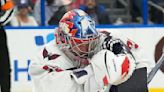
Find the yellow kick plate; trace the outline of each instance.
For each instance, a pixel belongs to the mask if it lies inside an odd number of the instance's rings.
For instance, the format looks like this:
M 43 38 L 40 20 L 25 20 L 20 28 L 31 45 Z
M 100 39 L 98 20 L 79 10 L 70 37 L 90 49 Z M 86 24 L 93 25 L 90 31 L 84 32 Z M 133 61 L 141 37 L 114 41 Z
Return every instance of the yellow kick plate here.
M 149 92 L 164 92 L 164 88 L 149 88 Z

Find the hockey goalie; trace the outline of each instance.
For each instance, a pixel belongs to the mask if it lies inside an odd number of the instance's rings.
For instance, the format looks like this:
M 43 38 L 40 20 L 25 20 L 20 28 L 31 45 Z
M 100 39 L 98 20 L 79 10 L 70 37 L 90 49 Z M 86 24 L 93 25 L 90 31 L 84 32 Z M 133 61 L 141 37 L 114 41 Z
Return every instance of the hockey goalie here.
M 109 92 L 112 85 L 118 85 L 123 83 L 127 81 L 132 75 L 137 66 L 137 61 L 131 53 L 130 48 L 135 50 L 135 46 L 131 42 L 129 47 L 124 43 L 129 40 L 125 39 L 121 40 L 113 36 L 109 33 L 104 31 L 99 33 L 95 28 L 95 24 L 93 20 L 83 11 L 78 9 L 74 9 L 66 13 L 62 18 L 59 23 L 59 27 L 55 31 L 55 41 L 52 41 L 43 47 L 36 60 L 31 63 L 29 69 L 29 73 L 31 76 L 34 84 L 34 88 L 33 92 Z

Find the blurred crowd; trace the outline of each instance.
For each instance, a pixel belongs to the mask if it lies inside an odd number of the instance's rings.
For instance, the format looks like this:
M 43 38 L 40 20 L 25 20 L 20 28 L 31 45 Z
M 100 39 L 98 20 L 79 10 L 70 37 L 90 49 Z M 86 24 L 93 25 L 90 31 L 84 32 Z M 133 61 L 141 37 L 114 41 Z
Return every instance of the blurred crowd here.
M 143 0 L 44 0 L 45 12 L 42 12 L 41 3 L 42 0 L 14 0 L 16 7 L 16 12 L 14 17 L 9 24 L 9 25 L 14 26 L 43 26 L 43 22 L 46 26 L 51 25 L 58 25 L 58 23 L 63 14 L 72 9 L 78 8 L 83 10 L 87 13 L 95 20 L 97 25 L 100 24 L 106 25 L 107 24 L 117 25 L 124 24 L 142 24 L 143 22 L 142 13 L 143 15 L 143 9 L 144 5 L 142 3 Z M 164 0 L 148 0 L 148 23 L 151 24 L 163 24 L 164 20 Z M 46 20 L 42 21 L 43 15 L 45 19 Z

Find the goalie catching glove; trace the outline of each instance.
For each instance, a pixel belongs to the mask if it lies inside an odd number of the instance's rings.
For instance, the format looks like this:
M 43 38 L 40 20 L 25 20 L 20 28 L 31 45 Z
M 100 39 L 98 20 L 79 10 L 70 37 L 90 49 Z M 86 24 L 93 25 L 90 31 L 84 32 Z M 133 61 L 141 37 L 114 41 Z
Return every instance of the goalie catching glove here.
M 103 86 L 105 86 L 109 84 L 113 85 L 117 85 L 122 83 L 126 81 L 128 79 L 129 79 L 135 69 L 135 61 L 130 54 L 120 54 L 116 55 L 112 52 L 108 50 L 104 50 L 106 49 L 102 50 L 95 55 L 94 56 L 91 61 L 91 65 L 92 65 L 96 80 L 97 80 L 97 82 Z

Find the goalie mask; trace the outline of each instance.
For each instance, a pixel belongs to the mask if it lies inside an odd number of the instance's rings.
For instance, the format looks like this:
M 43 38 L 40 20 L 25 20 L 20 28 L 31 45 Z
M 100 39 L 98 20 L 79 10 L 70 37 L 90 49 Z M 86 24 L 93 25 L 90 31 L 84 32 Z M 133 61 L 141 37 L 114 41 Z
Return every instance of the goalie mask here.
M 97 31 L 96 32 L 95 23 L 84 11 L 78 9 L 74 9 L 66 13 L 62 18 L 59 23 L 59 27 L 57 31 L 56 38 L 57 36 L 57 43 L 60 47 L 61 49 L 65 49 L 65 48 L 70 50 L 70 52 L 74 53 L 75 56 L 78 56 L 82 58 L 86 58 L 90 57 L 95 53 L 97 52 L 96 48 L 99 43 L 99 35 Z

